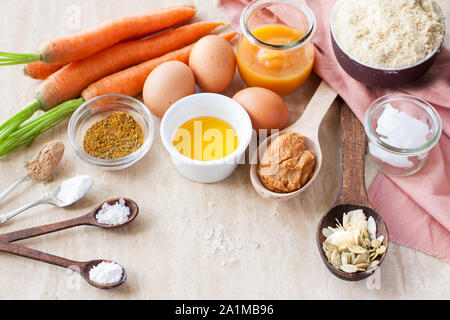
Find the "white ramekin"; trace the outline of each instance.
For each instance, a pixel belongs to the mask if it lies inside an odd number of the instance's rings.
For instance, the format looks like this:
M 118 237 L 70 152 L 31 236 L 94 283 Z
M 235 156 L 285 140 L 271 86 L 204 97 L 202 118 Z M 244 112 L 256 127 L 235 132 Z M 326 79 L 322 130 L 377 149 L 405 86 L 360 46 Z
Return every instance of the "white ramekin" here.
M 180 100 L 176 103 L 167 111 L 162 120 L 160 132 L 163 143 L 170 154 L 173 162 L 178 171 L 186 178 L 195 182 L 204 183 L 213 183 L 221 181 L 229 177 L 235 170 L 238 164 L 243 163 L 245 152 L 251 140 L 252 134 L 252 122 L 246 110 L 238 103 L 232 99 L 223 95 L 207 93 L 202 93 L 189 96 Z M 239 145 L 236 151 L 223 159 L 212 161 L 202 161 L 194 160 L 183 155 L 177 150 L 173 144 L 172 139 L 174 134 L 178 128 L 188 121 L 197 118 L 206 116 L 216 117 L 223 120 L 230 124 L 236 131 L 239 138 Z

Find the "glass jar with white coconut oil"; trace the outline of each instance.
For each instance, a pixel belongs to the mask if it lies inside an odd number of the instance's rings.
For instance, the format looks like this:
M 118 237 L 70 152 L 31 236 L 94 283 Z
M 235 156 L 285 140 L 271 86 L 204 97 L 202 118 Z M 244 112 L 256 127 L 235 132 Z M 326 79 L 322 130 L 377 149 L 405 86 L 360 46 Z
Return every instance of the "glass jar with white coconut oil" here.
M 369 108 L 366 113 L 364 124 L 365 130 L 368 137 L 368 149 L 370 155 L 381 171 L 389 175 L 398 176 L 409 176 L 419 171 L 424 165 L 429 153 L 435 146 L 438 142 L 442 133 L 442 124 L 440 116 L 434 108 L 427 102 L 414 96 L 403 94 L 392 94 L 380 98 L 374 101 Z

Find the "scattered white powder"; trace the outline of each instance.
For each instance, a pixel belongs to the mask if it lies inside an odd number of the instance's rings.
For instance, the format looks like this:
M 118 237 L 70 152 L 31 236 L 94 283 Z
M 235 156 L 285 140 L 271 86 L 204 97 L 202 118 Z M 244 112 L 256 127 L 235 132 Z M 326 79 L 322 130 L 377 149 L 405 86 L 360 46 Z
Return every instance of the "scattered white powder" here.
M 421 61 L 439 47 L 443 40 L 444 34 L 444 27 L 440 10 L 434 0 L 342 0 L 335 11 L 334 22 L 334 30 L 336 38 L 344 50 L 354 58 L 368 65 L 387 68 L 399 68 L 413 65 Z
M 114 225 L 114 226 L 123 224 L 128 221 L 130 213 L 130 208 L 125 205 L 124 199 L 120 199 L 116 204 L 110 205 L 106 203 L 103 205 L 101 210 L 97 213 L 95 217 L 98 222 L 105 225 Z
M 122 279 L 123 273 L 123 268 L 119 265 L 115 263 L 106 262 L 102 262 L 92 268 L 89 272 L 89 276 L 90 280 L 96 283 L 101 284 L 113 284 L 118 282 Z
M 92 187 L 93 181 L 92 177 L 85 175 L 81 175 L 83 176 L 78 176 L 67 180 L 62 183 L 59 190 L 56 195 L 56 199 L 59 205 L 66 205 L 71 204 L 81 199 L 89 190 Z
M 393 147 L 405 149 L 413 149 L 422 146 L 428 141 L 428 137 L 430 130 L 427 124 L 411 116 L 406 113 L 394 108 L 389 104 L 387 104 L 377 122 L 377 127 L 376 131 L 382 141 Z M 382 149 L 372 142 L 369 145 L 370 153 L 377 158 L 396 167 L 403 168 L 410 168 L 415 164 L 407 158 L 409 157 L 390 153 Z
M 209 244 L 210 248 L 210 252 L 204 255 L 205 259 L 206 259 L 219 253 L 222 258 L 221 266 L 226 266 L 227 264 L 231 264 L 237 261 L 234 255 L 237 251 L 242 250 L 243 246 L 242 242 L 239 237 L 237 239 L 233 239 L 230 235 L 228 231 L 222 224 L 217 227 L 204 231 L 203 230 L 199 231 L 203 234 L 203 239 Z

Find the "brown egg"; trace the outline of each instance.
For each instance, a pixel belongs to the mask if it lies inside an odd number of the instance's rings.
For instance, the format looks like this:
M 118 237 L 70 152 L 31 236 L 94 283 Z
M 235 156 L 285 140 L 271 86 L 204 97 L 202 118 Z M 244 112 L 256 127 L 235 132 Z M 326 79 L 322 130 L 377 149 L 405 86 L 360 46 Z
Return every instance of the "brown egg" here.
M 192 70 L 184 63 L 177 61 L 171 61 L 163 64 L 156 68 L 148 77 L 145 83 L 143 91 L 143 96 L 144 102 L 148 109 L 157 117 L 162 118 L 167 110 L 177 101 L 185 97 L 195 93 L 195 79 Z
M 203 38 L 195 44 L 190 56 L 189 65 L 194 73 L 198 85 L 204 92 L 221 93 L 232 83 L 236 68 L 236 59 L 234 50 L 228 41 L 218 36 L 211 35 Z
M 265 130 L 278 129 L 283 129 L 286 125 L 288 121 L 288 111 L 287 106 L 283 99 L 279 95 L 272 91 L 264 88 L 254 87 L 250 87 L 239 92 L 232 98 L 244 107 L 248 113 L 252 121 L 254 130 L 267 129 Z

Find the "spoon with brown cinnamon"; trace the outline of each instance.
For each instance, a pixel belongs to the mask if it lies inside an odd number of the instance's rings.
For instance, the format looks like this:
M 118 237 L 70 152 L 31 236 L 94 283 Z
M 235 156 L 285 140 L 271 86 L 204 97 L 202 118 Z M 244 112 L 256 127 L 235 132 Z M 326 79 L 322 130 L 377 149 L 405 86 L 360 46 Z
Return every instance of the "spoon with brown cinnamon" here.
M 36 156 L 32 161 L 25 164 L 28 174 L 17 181 L 5 190 L 0 196 L 0 202 L 4 199 L 19 185 L 23 182 L 32 180 L 37 181 L 43 181 L 49 178 L 53 173 L 56 169 L 62 158 L 64 153 L 65 147 L 63 143 L 59 141 L 53 141 L 44 145 Z

